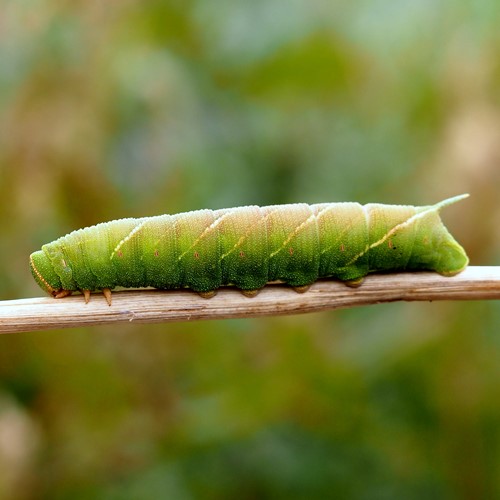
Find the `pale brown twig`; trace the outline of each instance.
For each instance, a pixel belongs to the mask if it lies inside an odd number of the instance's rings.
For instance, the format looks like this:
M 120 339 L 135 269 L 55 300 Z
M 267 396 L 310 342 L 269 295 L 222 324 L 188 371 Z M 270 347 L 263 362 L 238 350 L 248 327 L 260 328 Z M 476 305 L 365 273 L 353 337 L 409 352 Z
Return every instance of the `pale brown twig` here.
M 0 333 L 6 333 L 126 322 L 145 323 L 252 317 L 313 312 L 402 300 L 409 301 L 500 299 L 500 267 L 469 267 L 459 275 L 449 278 L 431 272 L 413 273 L 375 274 L 368 276 L 359 288 L 350 288 L 339 282 L 323 280 L 317 282 L 305 293 L 297 293 L 291 288 L 280 285 L 269 285 L 253 298 L 247 297 L 234 288 L 222 288 L 214 298 L 206 299 L 188 290 L 171 291 L 149 290 L 140 290 L 113 292 L 113 304 L 109 307 L 102 294 L 93 294 L 88 305 L 81 294 L 57 300 L 49 297 L 14 300 L 0 302 Z

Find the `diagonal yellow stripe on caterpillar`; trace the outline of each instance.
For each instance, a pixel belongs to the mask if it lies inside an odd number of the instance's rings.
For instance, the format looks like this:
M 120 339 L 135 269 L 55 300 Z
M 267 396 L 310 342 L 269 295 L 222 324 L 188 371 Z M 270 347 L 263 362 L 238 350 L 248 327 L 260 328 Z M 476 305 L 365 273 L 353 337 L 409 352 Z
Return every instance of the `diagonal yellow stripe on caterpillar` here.
M 299 232 L 305 228 L 314 221 L 315 222 L 319 216 L 324 210 L 322 210 L 317 215 L 313 213 L 304 221 L 295 228 L 288 236 L 284 241 L 281 246 L 271 253 L 269 257 L 272 258 L 284 249 L 288 244 Z
M 266 222 L 268 218 L 280 211 L 280 207 L 270 211 L 263 216 L 257 221 L 249 226 L 247 230 L 244 235 L 242 235 L 232 248 L 227 252 L 221 256 L 221 260 L 225 258 L 239 248 L 242 244 L 249 236 L 252 232 L 254 228 L 258 225 Z M 271 254 L 272 257 L 275 254 Z
M 389 230 L 383 237 L 371 244 L 366 245 L 364 250 L 353 257 L 346 265 L 348 266 L 353 264 L 370 250 L 382 244 L 386 241 L 398 231 L 407 227 L 416 221 L 426 216 L 431 212 L 436 212 L 442 209 L 443 207 L 448 206 L 468 197 L 469 197 L 469 194 L 463 194 L 442 201 L 434 205 L 428 207 L 427 209 L 412 216 L 407 220 L 398 224 Z M 368 219 L 368 215 L 366 212 L 366 207 L 364 204 L 363 209 Z
M 113 251 L 110 256 L 110 260 L 112 260 L 114 256 L 126 242 L 130 240 L 142 227 L 147 221 L 148 220 L 143 220 L 143 221 L 136 225 L 130 232 L 127 236 L 120 241 Z
M 223 214 L 219 217 L 206 228 L 204 230 L 196 239 L 190 246 L 190 247 L 183 252 L 178 258 L 179 262 L 185 255 L 192 251 L 193 248 L 205 237 L 219 225 L 232 211 L 232 210 Z
M 346 224 L 342 231 L 339 231 L 338 235 L 337 235 L 335 240 L 332 244 L 327 246 L 321 250 L 320 254 L 322 255 L 332 250 L 338 243 L 338 242 L 343 240 L 346 234 L 347 234 L 352 230 L 353 226 L 353 221 L 351 220 L 346 223 Z M 335 209 L 334 205 L 329 205 L 329 206 L 320 211 L 316 216 L 318 220 L 325 214 L 329 211 Z

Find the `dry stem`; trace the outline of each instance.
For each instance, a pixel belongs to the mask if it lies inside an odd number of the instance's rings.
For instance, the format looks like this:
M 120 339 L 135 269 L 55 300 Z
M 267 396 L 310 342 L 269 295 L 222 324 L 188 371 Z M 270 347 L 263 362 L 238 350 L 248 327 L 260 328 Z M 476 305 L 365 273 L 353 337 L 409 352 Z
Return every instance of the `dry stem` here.
M 102 294 L 93 294 L 89 303 L 85 304 L 82 294 L 57 300 L 49 297 L 14 300 L 0 302 L 0 333 L 6 333 L 127 322 L 147 323 L 252 317 L 313 312 L 402 300 L 409 301 L 500 299 L 500 267 L 469 267 L 459 275 L 449 278 L 431 272 L 415 273 L 375 274 L 368 276 L 359 288 L 350 288 L 339 282 L 322 280 L 317 282 L 305 293 L 297 293 L 289 287 L 278 285 L 269 285 L 253 298 L 245 296 L 235 289 L 222 288 L 214 298 L 206 299 L 188 290 L 171 291 L 149 290 L 140 290 L 113 292 L 113 302 L 110 308 Z

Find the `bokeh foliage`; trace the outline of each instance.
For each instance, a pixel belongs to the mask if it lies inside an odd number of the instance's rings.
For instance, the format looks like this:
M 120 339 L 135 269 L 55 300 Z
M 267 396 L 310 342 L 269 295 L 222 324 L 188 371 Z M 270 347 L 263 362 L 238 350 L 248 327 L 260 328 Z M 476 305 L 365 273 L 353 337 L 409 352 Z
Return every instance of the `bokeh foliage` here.
M 500 107 L 500 3 L 495 0 L 394 1 L 250 0 L 89 1 L 5 0 L 0 4 L 0 223 L 2 229 L 0 299 L 40 295 L 27 269 L 28 253 L 72 229 L 115 218 L 240 205 L 354 200 L 423 204 L 468 191 L 472 198 L 444 212 L 446 222 L 468 251 L 475 266 L 500 264 Z M 0 496 L 4 498 L 208 499 L 223 498 L 348 498 L 363 499 L 494 498 L 500 496 L 500 306 L 487 301 L 474 303 L 393 304 L 297 317 L 143 326 L 132 325 L 5 336 L 0 339 Z

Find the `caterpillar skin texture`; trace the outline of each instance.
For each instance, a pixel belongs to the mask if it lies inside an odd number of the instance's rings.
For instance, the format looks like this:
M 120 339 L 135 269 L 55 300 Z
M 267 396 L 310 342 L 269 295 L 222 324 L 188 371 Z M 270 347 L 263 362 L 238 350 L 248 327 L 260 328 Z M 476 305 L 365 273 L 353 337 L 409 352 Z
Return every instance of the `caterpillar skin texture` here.
M 468 265 L 468 258 L 464 250 L 453 238 L 440 219 L 439 210 L 468 196 L 460 195 L 430 206 L 418 206 L 346 203 L 296 204 L 261 207 L 251 206 L 217 210 L 200 210 L 173 215 L 117 220 L 78 230 L 47 244 L 30 256 L 31 272 L 40 287 L 55 297 L 62 297 L 78 290 L 83 292 L 87 301 L 91 290 L 102 290 L 110 303 L 110 289 L 117 287 L 153 287 L 163 289 L 174 289 L 188 287 L 197 292 L 208 294 L 225 285 L 233 285 L 249 293 L 259 290 L 269 282 L 279 280 L 297 288 L 309 286 L 319 278 L 330 277 L 352 283 L 360 280 L 369 273 L 378 271 L 431 270 L 446 275 L 455 275 Z

